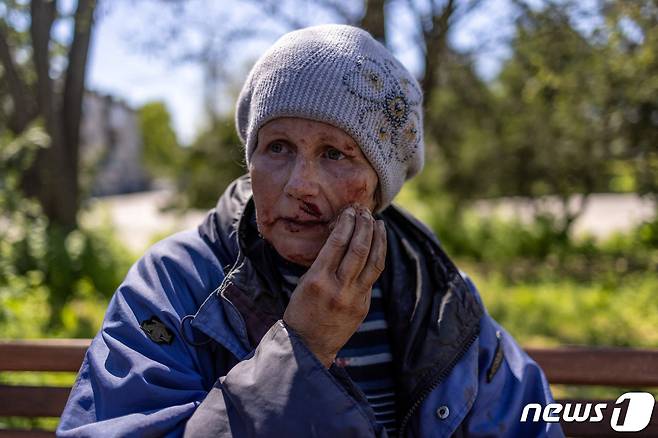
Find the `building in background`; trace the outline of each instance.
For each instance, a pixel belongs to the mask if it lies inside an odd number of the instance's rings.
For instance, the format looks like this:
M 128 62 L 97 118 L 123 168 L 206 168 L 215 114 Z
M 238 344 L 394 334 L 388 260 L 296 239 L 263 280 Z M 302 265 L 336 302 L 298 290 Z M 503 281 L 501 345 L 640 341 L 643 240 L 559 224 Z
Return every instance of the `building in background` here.
M 86 91 L 84 98 L 82 111 L 80 152 L 83 186 L 88 188 L 92 196 L 105 196 L 149 190 L 150 180 L 144 164 L 137 112 L 124 102 L 107 95 Z

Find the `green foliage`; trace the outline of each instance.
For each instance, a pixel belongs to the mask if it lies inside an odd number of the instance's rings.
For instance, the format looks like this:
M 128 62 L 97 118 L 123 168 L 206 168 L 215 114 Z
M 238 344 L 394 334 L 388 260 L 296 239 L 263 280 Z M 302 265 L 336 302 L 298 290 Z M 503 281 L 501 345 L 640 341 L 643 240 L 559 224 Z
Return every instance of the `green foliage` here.
M 538 8 L 524 7 L 525 2 L 516 2 L 519 14 L 509 56 L 497 78 L 487 83 L 474 73 L 472 57 L 448 49 L 441 61 L 439 76 L 426 111 L 427 166 L 422 174 L 404 188 L 398 200 L 432 227 L 446 249 L 475 279 L 492 314 L 523 343 L 557 344 L 566 343 L 658 347 L 655 328 L 658 323 L 654 292 L 658 289 L 658 217 L 626 233 L 618 233 L 602 242 L 590 237 L 574 238 L 570 230 L 579 210 L 556 218 L 539 209 L 531 223 L 486 217 L 471 207 L 474 199 L 503 196 L 521 196 L 531 202 L 550 194 L 566 200 L 569 195 L 613 191 L 630 191 L 657 196 L 658 180 L 658 10 L 654 1 L 603 1 L 590 9 L 589 29 L 576 26 L 579 2 L 546 2 Z
M 486 169 L 491 169 L 492 159 L 496 155 L 497 137 L 493 134 L 497 129 L 496 111 L 494 97 L 484 82 L 475 73 L 472 60 L 468 56 L 448 51 L 442 59 L 439 67 L 438 78 L 431 102 L 427 102 L 425 126 L 428 141 L 426 153 L 426 168 L 415 182 L 419 191 L 428 196 L 436 196 L 438 189 L 453 198 L 454 202 L 495 194 L 495 182 L 491 181 L 492 173 L 487 173 Z
M 186 152 L 185 162 L 179 180 L 179 187 L 183 195 L 183 205 L 187 207 L 204 208 L 214 207 L 219 196 L 232 181 L 246 172 L 244 165 L 244 156 L 232 117 L 226 119 L 213 121 L 209 128 L 198 137 Z
M 604 99 L 608 85 L 599 65 L 603 61 L 602 54 L 582 35 L 573 28 L 568 13 L 554 5 L 537 13 L 530 13 L 520 22 L 513 45 L 513 56 L 506 64 L 498 80 L 500 126 L 499 175 L 497 179 L 500 195 L 538 196 L 550 194 L 565 195 L 605 190 L 609 178 L 608 161 L 608 141 L 605 123 L 607 117 Z
M 23 240 L 2 240 L 0 257 L 0 337 L 38 337 L 46 331 L 52 336 L 59 333 L 74 337 L 90 337 L 97 331 L 102 315 L 102 308 L 123 278 L 133 258 L 115 239 L 111 229 L 77 230 L 64 234 L 59 228 L 45 227 L 45 221 L 41 215 L 37 221 L 41 228 L 15 223 L 11 225 L 12 233 Z
M 415 182 L 416 188 L 424 197 L 435 197 L 438 192 L 451 203 L 450 208 L 459 210 L 473 199 L 502 196 L 521 196 L 530 199 L 549 194 L 565 199 L 572 194 L 589 194 L 594 192 L 625 191 L 655 194 L 658 190 L 658 58 L 658 13 L 654 2 L 644 0 L 635 2 L 613 1 L 590 7 L 589 30 L 583 30 L 576 26 L 579 2 L 547 2 L 539 8 L 523 7 L 524 2 L 515 2 L 519 8 L 515 34 L 510 45 L 511 54 L 495 79 L 487 83 L 474 72 L 472 56 L 448 48 L 442 56 L 438 75 L 426 113 L 427 166 Z M 566 234 L 581 211 L 577 210 L 553 219 L 561 234 Z
M 633 273 L 658 272 L 658 217 L 641 225 L 629 232 L 615 234 L 603 241 L 598 241 L 589 236 L 575 238 L 565 233 L 560 220 L 550 215 L 539 215 L 530 223 L 493 217 L 486 217 L 472 209 L 455 210 L 448 201 L 425 206 L 426 223 L 432 228 L 449 254 L 469 263 L 478 265 L 483 272 L 498 273 L 511 282 L 540 281 L 566 278 L 583 282 L 597 281 L 612 287 L 623 281 L 624 276 Z
M 510 283 L 535 283 L 565 279 L 589 284 L 595 281 L 609 288 L 618 287 L 628 275 L 658 272 L 658 215 L 626 232 L 617 232 L 602 240 L 588 235 L 575 237 L 564 229 L 562 219 L 548 214 L 537 214 L 531 221 L 512 220 L 485 214 L 468 203 L 457 209 L 451 196 L 427 196 L 418 186 L 418 181 L 414 180 L 405 186 L 395 201 L 412 212 L 432 229 L 449 255 L 477 268 L 483 274 L 499 275 Z
M 64 232 L 61 228 L 50 225 L 42 213 L 38 203 L 23 196 L 19 188 L 20 174 L 29 165 L 36 149 L 47 143 L 47 138 L 37 126 L 15 139 L 3 139 L 0 150 L 0 236 L 0 337 L 37 337 L 48 331 L 50 335 L 65 334 L 69 336 L 92 336 L 97 329 L 102 313 L 98 310 L 119 284 L 133 259 L 117 242 L 110 229 L 79 229 Z
M 617 233 L 600 242 L 590 237 L 574 238 L 563 231 L 552 216 L 540 216 L 530 223 L 485 217 L 470 208 L 454 209 L 449 197 L 426 198 L 411 184 L 404 189 L 398 200 L 432 228 L 449 254 L 456 259 L 458 266 L 472 277 L 482 295 L 489 312 L 523 345 L 553 346 L 567 344 L 622 346 L 658 348 L 658 304 L 655 299 L 658 283 L 658 216 L 627 232 Z M 561 389 L 559 393 L 565 396 L 604 396 L 613 390 Z
M 47 417 L 33 418 L 7 417 L 0 417 L 0 429 L 39 429 L 51 431 L 54 433 L 59 422 L 59 418 L 45 418 Z
M 639 273 L 627 276 L 614 287 L 598 282 L 584 284 L 568 279 L 558 279 L 537 284 L 531 283 L 512 284 L 497 276 L 483 276 L 473 267 L 469 271 L 480 291 L 491 315 L 519 340 L 522 345 L 562 345 L 566 344 L 624 346 L 658 348 L 658 305 L 655 299 L 655 292 L 658 288 L 658 279 L 654 276 Z
M 173 177 L 177 175 L 182 164 L 183 156 L 183 151 L 179 145 L 176 135 L 172 127 L 170 114 L 163 102 L 152 102 L 146 104 L 140 108 L 138 114 L 143 147 L 143 154 L 144 162 L 151 175 L 155 177 Z
M 602 52 L 610 85 L 607 95 L 610 111 L 610 126 L 614 136 L 611 141 L 614 154 L 627 159 L 631 166 L 636 184 L 635 189 L 640 193 L 651 193 L 655 195 L 658 191 L 658 96 L 658 4 L 649 0 L 640 1 L 619 1 L 607 2 L 603 9 L 604 25 L 596 36 L 603 39 Z

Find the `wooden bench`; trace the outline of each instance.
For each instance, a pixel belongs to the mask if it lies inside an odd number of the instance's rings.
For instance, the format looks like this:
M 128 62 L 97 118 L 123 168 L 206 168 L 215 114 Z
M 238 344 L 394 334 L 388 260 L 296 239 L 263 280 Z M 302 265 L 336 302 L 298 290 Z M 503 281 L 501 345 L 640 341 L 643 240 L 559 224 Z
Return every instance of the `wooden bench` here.
M 542 366 L 551 384 L 582 385 L 598 385 L 611 387 L 634 388 L 658 387 L 658 350 L 650 350 L 611 348 L 574 348 L 567 347 L 551 349 L 527 349 L 528 353 Z M 27 341 L 0 341 L 0 371 L 50 372 L 54 371 L 77 372 L 90 340 L 31 340 Z M 0 417 L 59 417 L 69 395 L 70 387 L 29 386 L 21 385 L 0 385 Z M 611 430 L 609 420 L 598 423 L 585 422 L 577 423 L 561 423 L 567 436 L 586 437 L 625 436 Z M 54 433 L 41 430 L 0 430 L 0 437 L 52 437 Z M 631 434 L 635 436 L 658 437 L 658 407 L 654 410 L 651 423 L 641 432 Z M 601 402 L 600 400 L 579 400 L 580 403 Z M 607 400 L 610 408 L 616 400 Z M 561 400 L 563 404 L 569 401 Z

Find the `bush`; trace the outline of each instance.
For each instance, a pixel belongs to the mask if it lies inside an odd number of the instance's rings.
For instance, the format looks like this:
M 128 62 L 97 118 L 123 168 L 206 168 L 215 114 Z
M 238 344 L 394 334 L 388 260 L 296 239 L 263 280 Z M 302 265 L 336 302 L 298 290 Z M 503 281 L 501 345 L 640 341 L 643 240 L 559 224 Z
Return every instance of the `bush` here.
M 214 207 L 218 198 L 232 181 L 247 172 L 244 163 L 244 151 L 240 144 L 232 117 L 224 120 L 214 120 L 206 130 L 200 134 L 190 147 L 186 151 L 184 163 L 178 177 L 178 189 L 181 195 L 179 201 L 180 207 L 186 207 L 206 209 Z
M 28 227 L 12 224 L 12 233 L 26 238 L 16 241 L 2 239 L 0 250 L 0 337 L 38 337 L 47 332 L 48 336 L 89 337 L 95 333 L 102 319 L 103 309 L 108 299 L 122 280 L 134 257 L 116 242 L 111 229 L 77 230 L 68 233 L 45 227 Z
M 17 139 L 5 141 L 0 153 L 0 337 L 40 337 L 47 331 L 49 336 L 77 336 L 88 337 L 94 334 L 102 316 L 102 308 L 123 278 L 133 258 L 117 241 L 108 227 L 93 230 L 79 229 L 68 231 L 49 225 L 37 202 L 25 198 L 21 193 L 19 185 L 21 172 L 29 165 L 36 149 L 47 143 L 38 127 L 33 129 Z
M 459 208 L 447 197 L 420 200 L 412 185 L 403 189 L 398 201 L 429 225 L 438 237 L 447 253 L 461 261 L 477 266 L 481 272 L 497 273 L 510 283 L 568 278 L 580 282 L 600 282 L 608 287 L 616 287 L 628 274 L 658 271 L 658 216 L 640 225 L 628 232 L 614 234 L 601 242 L 590 236 L 575 238 L 564 231 L 563 225 L 558 218 L 548 215 L 537 215 L 531 223 L 484 216 L 468 206 Z
M 658 279 L 653 275 L 638 273 L 627 276 L 618 286 L 612 287 L 604 283 L 582 284 L 569 279 L 556 280 L 536 283 L 510 284 L 499 276 L 480 274 L 474 266 L 468 269 L 479 289 L 491 315 L 516 337 L 522 345 L 563 345 L 567 344 L 658 348 L 658 303 L 655 299 L 655 292 L 658 288 Z

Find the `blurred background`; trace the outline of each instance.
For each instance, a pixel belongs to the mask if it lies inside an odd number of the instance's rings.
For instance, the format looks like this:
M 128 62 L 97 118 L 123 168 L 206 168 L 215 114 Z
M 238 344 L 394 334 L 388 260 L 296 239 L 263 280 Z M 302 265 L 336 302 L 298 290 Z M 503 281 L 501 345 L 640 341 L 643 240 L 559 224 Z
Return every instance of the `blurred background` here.
M 537 0 L 138 0 L 4 0 L 0 2 L 0 338 L 92 337 L 100 326 L 108 300 L 132 264 L 150 244 L 178 230 L 195 226 L 232 179 L 246 172 L 233 121 L 234 101 L 252 63 L 284 32 L 309 25 L 332 22 L 360 25 L 386 44 L 419 79 L 425 94 L 426 165 L 423 173 L 407 184 L 396 201 L 430 225 L 459 266 L 474 278 L 490 311 L 525 347 L 573 344 L 658 347 L 658 0 L 541 1 Z

